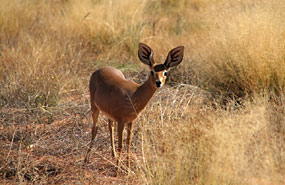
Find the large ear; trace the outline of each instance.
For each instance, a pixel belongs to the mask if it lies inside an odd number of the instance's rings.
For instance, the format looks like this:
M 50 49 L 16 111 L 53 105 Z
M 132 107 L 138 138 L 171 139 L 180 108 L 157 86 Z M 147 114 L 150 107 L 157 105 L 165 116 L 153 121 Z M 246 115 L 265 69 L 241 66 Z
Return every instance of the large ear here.
M 184 46 L 180 46 L 178 47 L 177 47 L 169 51 L 168 55 L 164 64 L 168 70 L 171 66 L 172 67 L 176 66 L 182 62 L 184 50 Z
M 152 67 L 154 63 L 153 56 L 153 51 L 150 47 L 143 43 L 139 43 L 138 56 L 141 62 Z

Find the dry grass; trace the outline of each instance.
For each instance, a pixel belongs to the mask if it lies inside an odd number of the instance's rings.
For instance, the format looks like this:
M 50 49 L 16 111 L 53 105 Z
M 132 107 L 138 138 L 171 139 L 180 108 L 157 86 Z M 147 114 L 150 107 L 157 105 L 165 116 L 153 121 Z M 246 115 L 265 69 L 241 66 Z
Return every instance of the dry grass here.
M 284 150 L 285 130 L 285 75 L 285 25 L 284 20 L 285 4 L 283 0 L 272 1 L 258 0 L 252 1 L 168 0 L 151 1 L 127 0 L 113 1 L 91 0 L 15 1 L 0 0 L 0 184 L 19 184 L 23 183 L 50 184 L 76 183 L 81 184 L 264 184 L 284 184 L 285 162 Z M 111 156 L 108 132 L 104 117 L 100 117 L 101 127 L 88 165 L 84 166 L 83 161 L 90 135 L 90 122 L 88 87 L 88 81 L 91 73 L 100 66 L 111 65 L 121 69 L 130 78 L 140 82 L 144 80 L 145 74 L 137 58 L 138 42 L 146 42 L 154 49 L 156 61 L 163 61 L 169 49 L 178 45 L 184 45 L 186 49 L 184 60 L 181 66 L 169 72 L 169 86 L 160 90 L 137 121 L 135 126 L 132 156 L 132 173 L 128 176 L 123 173 L 118 177 L 113 177 L 115 173 L 115 160 Z
M 215 18 L 209 20 L 211 26 L 205 41 L 202 43 L 204 44 L 199 51 L 199 56 L 195 59 L 200 62 L 201 68 L 204 68 L 203 80 L 204 84 L 208 85 L 208 88 L 217 93 L 227 94 L 238 98 L 258 93 L 272 93 L 278 96 L 284 95 L 285 79 L 284 73 L 285 69 L 284 50 L 285 52 L 285 25 L 283 20 L 285 3 L 282 1 L 277 1 L 273 3 L 265 1 L 260 1 L 252 2 L 242 1 L 237 4 L 230 2 L 224 4 L 220 7 L 223 11 L 212 12 L 208 13 Z
M 171 94 L 166 102 L 163 101 L 159 104 L 152 104 L 151 109 L 145 110 L 151 114 L 154 112 L 160 112 L 163 116 L 163 118 L 158 115 L 152 119 L 147 117 L 145 121 L 147 124 L 143 126 L 144 152 L 145 160 L 138 162 L 141 166 L 143 174 L 142 182 L 153 184 L 253 184 L 258 180 L 266 182 L 263 184 L 280 184 L 285 183 L 280 175 L 284 169 L 284 143 L 279 141 L 284 140 L 284 108 L 281 112 L 276 111 L 264 97 L 257 97 L 254 102 L 247 101 L 242 109 L 232 111 L 219 109 L 215 110 L 206 105 L 200 101 L 202 95 L 197 96 L 197 92 L 187 86 L 178 90 L 169 89 L 168 94 Z M 279 119 L 273 122 L 273 117 Z M 275 127 L 279 128 L 278 132 Z

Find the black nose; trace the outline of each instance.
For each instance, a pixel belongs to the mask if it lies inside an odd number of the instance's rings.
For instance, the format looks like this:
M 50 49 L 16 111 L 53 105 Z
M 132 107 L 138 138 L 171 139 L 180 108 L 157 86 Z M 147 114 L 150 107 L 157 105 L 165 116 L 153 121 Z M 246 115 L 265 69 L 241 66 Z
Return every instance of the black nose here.
M 161 87 L 161 81 L 156 81 L 156 85 L 157 87 Z

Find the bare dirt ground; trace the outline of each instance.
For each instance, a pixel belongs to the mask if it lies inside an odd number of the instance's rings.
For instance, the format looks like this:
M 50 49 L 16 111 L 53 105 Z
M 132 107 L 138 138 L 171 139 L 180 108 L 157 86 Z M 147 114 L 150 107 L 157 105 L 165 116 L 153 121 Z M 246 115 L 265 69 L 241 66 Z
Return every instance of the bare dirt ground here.
M 43 184 L 60 184 L 65 183 L 78 184 L 124 184 L 129 183 L 134 184 L 136 180 L 129 176 L 124 172 L 120 173 L 118 177 L 115 177 L 116 160 L 111 155 L 110 139 L 105 117 L 102 114 L 99 118 L 99 122 L 101 126 L 92 150 L 89 163 L 84 165 L 84 159 L 90 139 L 91 118 L 88 104 L 83 99 L 77 99 L 71 106 L 65 105 L 67 108 L 59 110 L 43 110 L 13 109 L 1 109 L 1 115 L 0 136 L 0 184 L 18 184 L 22 182 L 31 182 Z M 133 147 L 133 156 L 139 155 L 138 149 Z M 138 137 L 134 137 L 133 144 L 137 143 Z M 125 159 L 125 156 L 121 156 Z

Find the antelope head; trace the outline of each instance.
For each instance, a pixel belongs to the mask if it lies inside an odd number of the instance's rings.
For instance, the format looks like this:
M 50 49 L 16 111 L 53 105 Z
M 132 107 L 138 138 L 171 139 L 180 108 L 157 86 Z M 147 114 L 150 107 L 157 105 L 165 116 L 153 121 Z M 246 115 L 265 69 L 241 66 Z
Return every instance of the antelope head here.
M 152 80 L 153 84 L 158 88 L 162 87 L 165 83 L 167 76 L 167 72 L 169 68 L 174 67 L 178 65 L 182 62 L 184 50 L 184 46 L 180 46 L 170 50 L 164 63 L 162 64 L 155 64 L 153 56 L 154 52 L 153 51 L 150 47 L 143 43 L 139 43 L 138 56 L 141 62 L 149 66 L 151 73 L 150 77 Z

